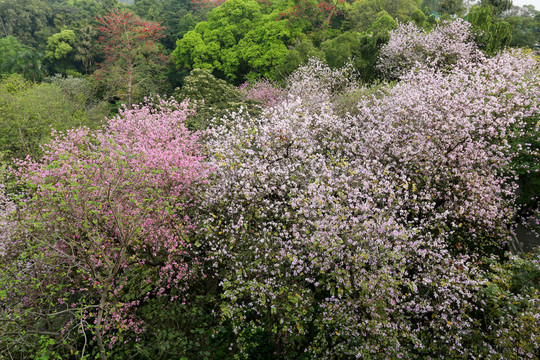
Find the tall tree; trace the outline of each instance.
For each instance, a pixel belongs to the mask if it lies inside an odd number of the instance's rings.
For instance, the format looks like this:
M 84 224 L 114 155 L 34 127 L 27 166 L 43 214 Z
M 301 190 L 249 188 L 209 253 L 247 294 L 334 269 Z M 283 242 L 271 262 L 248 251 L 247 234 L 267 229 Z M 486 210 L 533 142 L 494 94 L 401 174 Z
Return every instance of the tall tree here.
M 92 26 L 88 25 L 79 29 L 76 43 L 75 48 L 76 53 L 74 59 L 82 64 L 84 68 L 85 73 L 88 73 L 89 69 L 93 64 L 96 53 L 94 49 L 96 31 Z
M 493 7 L 481 7 L 475 6 L 470 9 L 466 19 L 473 25 L 473 30 L 476 36 L 475 40 L 481 49 L 488 55 L 494 55 L 510 44 L 512 37 L 512 24 L 497 18 Z
M 10 68 L 15 58 L 19 56 L 18 54 L 28 51 L 28 48 L 24 45 L 15 37 L 11 36 L 7 36 L 0 39 L 0 73 L 9 73 Z
M 27 50 L 18 52 L 5 63 L 4 68 L 6 72 L 22 74 L 25 78 L 30 79 L 35 83 L 40 80 L 48 74 L 47 68 L 43 64 L 43 59 L 44 57 L 42 53 L 30 50 Z
M 347 15 L 350 20 L 351 26 L 354 30 L 361 32 L 367 31 L 374 22 L 386 12 L 392 17 L 402 22 L 407 20 L 411 13 L 420 7 L 421 1 L 415 0 L 400 0 L 396 1 L 388 0 L 358 0 L 353 3 L 347 11 Z
M 75 51 L 74 47 L 76 42 L 76 36 L 74 31 L 69 29 L 64 29 L 59 32 L 52 35 L 47 39 L 47 45 L 45 53 L 45 58 L 50 62 L 50 69 L 57 73 L 61 73 L 66 74 L 69 70 L 76 71 L 74 64 L 74 59 Z
M 51 14 L 51 10 L 47 3 L 40 0 L 2 0 L 0 3 L 0 32 L 6 36 L 11 35 L 16 37 L 21 40 L 24 44 L 36 47 L 42 41 L 47 39 L 41 39 L 38 33 L 47 28 L 48 18 Z
M 231 81 L 235 81 L 262 76 L 269 78 L 274 76 L 275 68 L 288 53 L 287 46 L 293 45 L 298 37 L 302 37 L 303 27 L 292 25 L 286 20 L 276 20 L 279 16 L 279 9 L 269 14 L 265 14 L 260 4 L 253 0 L 230 0 L 211 11 L 207 21 L 198 23 L 194 30 L 187 32 L 182 39 L 177 41 L 177 46 L 172 55 L 177 67 L 181 69 L 193 69 L 197 68 L 215 71 L 216 75 L 224 76 Z
M 503 13 L 503 12 L 512 8 L 513 4 L 512 0 L 482 0 L 481 3 L 482 6 L 489 6 L 493 11 L 495 15 L 499 15 Z
M 160 81 L 160 74 L 164 74 L 164 69 L 167 59 L 160 46 L 158 40 L 163 37 L 163 27 L 158 23 L 143 20 L 131 12 L 124 12 L 115 10 L 102 16 L 97 17 L 98 24 L 96 28 L 100 35 L 98 39 L 99 47 L 103 51 L 104 59 L 99 68 L 94 74 L 95 79 L 118 96 L 127 103 L 128 108 L 131 108 L 134 99 L 138 93 L 155 91 Z

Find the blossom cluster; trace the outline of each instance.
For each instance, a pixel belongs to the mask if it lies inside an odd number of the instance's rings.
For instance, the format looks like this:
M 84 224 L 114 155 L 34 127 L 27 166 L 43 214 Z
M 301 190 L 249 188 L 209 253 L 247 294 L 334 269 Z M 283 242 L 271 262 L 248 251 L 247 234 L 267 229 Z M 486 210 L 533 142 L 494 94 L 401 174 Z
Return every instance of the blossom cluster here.
M 205 256 L 213 265 L 214 275 L 220 277 L 226 301 L 221 312 L 235 323 L 240 352 L 249 348 L 243 341 L 251 331 L 268 333 L 277 357 L 291 356 L 293 349 L 303 349 L 313 358 L 334 359 L 336 353 L 359 357 L 432 356 L 449 357 L 500 356 L 505 348 L 479 326 L 484 299 L 481 290 L 489 280 L 480 264 L 482 255 L 504 247 L 511 234 L 507 226 L 515 214 L 513 181 L 505 172 L 512 158 L 507 141 L 524 118 L 540 113 L 540 66 L 533 58 L 518 52 L 505 52 L 492 59 L 460 65 L 451 71 L 425 67 L 404 77 L 399 84 L 385 88 L 381 93 L 361 100 L 355 115 L 339 116 L 333 113 L 333 84 L 344 84 L 343 78 L 332 79 L 330 70 L 314 60 L 292 76 L 287 99 L 255 118 L 234 112 L 226 124 L 210 129 L 205 139 L 208 155 L 215 172 L 211 176 L 213 186 L 206 188 L 203 205 L 210 213 L 200 230 L 206 241 Z M 540 344 L 535 340 L 525 347 L 533 350 Z M 534 327 L 527 330 L 533 339 Z
M 246 82 L 239 87 L 242 94 L 242 99 L 245 101 L 254 101 L 268 107 L 269 106 L 274 106 L 278 104 L 282 101 L 285 94 L 284 90 L 279 87 L 276 83 L 264 79 L 258 81 L 250 82 Z
M 208 171 L 199 152 L 198 138 L 185 127 L 186 117 L 192 114 L 187 102 L 179 104 L 174 101 L 160 100 L 137 106 L 130 110 L 124 109 L 115 117 L 109 119 L 100 131 L 92 131 L 86 128 L 73 129 L 63 133 L 53 132 L 51 142 L 44 147 L 44 157 L 39 160 L 28 159 L 18 162 L 16 173 L 29 192 L 22 200 L 25 204 L 25 220 L 29 225 L 31 235 L 50 274 L 66 274 L 65 283 L 55 283 L 56 287 L 65 288 L 68 294 L 60 292 L 57 306 L 71 308 L 89 322 L 94 321 L 98 337 L 112 329 L 141 331 L 141 325 L 133 317 L 134 308 L 150 297 L 166 295 L 173 301 L 189 276 L 190 268 L 185 259 L 190 246 L 185 237 L 193 222 L 187 213 L 196 202 L 194 188 L 204 182 Z M 70 290 L 78 295 L 74 303 Z M 60 276 L 51 276 L 51 281 L 57 281 Z M 72 320 L 65 325 L 69 330 Z M 190 258 L 193 266 L 197 259 Z
M 475 42 L 471 24 L 461 19 L 457 19 L 453 21 L 444 21 L 438 24 L 430 33 L 411 22 L 406 24 L 399 24 L 397 29 L 390 31 L 390 41 L 382 47 L 380 51 L 378 67 L 385 76 L 391 79 L 398 79 L 419 64 L 428 64 L 430 68 L 449 69 L 481 60 L 483 56 Z

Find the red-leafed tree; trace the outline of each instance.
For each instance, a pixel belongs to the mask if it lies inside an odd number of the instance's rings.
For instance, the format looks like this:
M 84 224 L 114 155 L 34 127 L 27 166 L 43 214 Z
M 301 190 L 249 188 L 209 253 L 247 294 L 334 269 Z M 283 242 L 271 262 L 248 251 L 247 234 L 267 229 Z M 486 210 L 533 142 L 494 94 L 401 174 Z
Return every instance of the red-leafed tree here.
M 105 87 L 108 91 L 127 103 L 129 109 L 134 100 L 158 90 L 164 73 L 164 67 L 168 58 L 163 52 L 158 40 L 163 37 L 163 27 L 158 23 L 143 20 L 133 13 L 116 10 L 97 18 L 96 28 L 100 35 L 98 39 L 99 46 L 103 53 L 104 59 L 99 68 L 93 75 L 97 82 Z

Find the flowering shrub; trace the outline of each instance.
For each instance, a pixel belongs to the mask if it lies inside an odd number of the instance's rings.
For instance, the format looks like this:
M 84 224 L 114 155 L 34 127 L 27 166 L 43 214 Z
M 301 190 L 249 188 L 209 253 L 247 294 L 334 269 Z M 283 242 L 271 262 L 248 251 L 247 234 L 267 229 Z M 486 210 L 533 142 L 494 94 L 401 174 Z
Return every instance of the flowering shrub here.
M 24 265 L 39 273 L 33 277 L 44 280 L 43 294 L 55 294 L 44 309 L 38 293 L 25 294 L 20 305 L 11 310 L 19 316 L 33 316 L 38 323 L 58 313 L 65 313 L 61 320 L 62 334 L 79 330 L 96 338 L 101 358 L 105 357 L 105 342 L 112 346 L 127 331 L 142 332 L 145 326 L 134 317 L 136 307 L 153 297 L 166 296 L 172 301 L 182 297 L 181 293 L 190 272 L 186 259 L 190 246 L 185 237 L 186 231 L 192 226 L 188 211 L 195 204 L 194 187 L 206 178 L 207 170 L 202 161 L 196 135 L 189 132 L 183 124 L 191 113 L 187 103 L 160 100 L 156 103 L 135 106 L 133 110 L 122 110 L 118 116 L 108 120 L 103 130 L 94 132 L 83 128 L 52 134 L 52 141 L 44 148 L 44 158 L 40 161 L 27 160 L 19 162 L 18 174 L 27 189 L 25 219 L 30 232 L 26 252 L 33 250 L 41 256 L 40 269 L 34 270 L 31 263 Z M 41 308 L 41 312 L 29 313 L 24 311 L 33 307 Z M 20 299 L 20 295 L 15 292 L 7 296 Z M 197 260 L 189 257 L 191 264 L 196 265 Z M 40 271 L 51 278 L 39 276 Z
M 352 91 L 358 87 L 357 75 L 352 63 L 345 64 L 342 68 L 332 69 L 323 61 L 317 58 L 310 58 L 307 64 L 298 68 L 288 79 L 287 88 L 287 98 L 292 99 L 301 98 L 304 105 L 314 111 L 324 111 L 335 99 L 339 94 Z
M 246 82 L 239 87 L 244 101 L 254 101 L 263 105 L 263 106 L 270 107 L 274 106 L 278 104 L 284 99 L 285 93 L 276 83 L 264 79 L 259 81 L 251 82 Z
M 483 58 L 482 53 L 474 42 L 474 35 L 470 24 L 462 19 L 457 19 L 453 21 L 445 21 L 438 25 L 430 32 L 418 27 L 413 23 L 399 24 L 397 29 L 390 32 L 390 41 L 381 48 L 378 67 L 385 76 L 391 79 L 396 79 L 407 73 L 418 64 L 422 64 L 441 69 L 447 70 L 463 65 L 477 62 Z
M 287 100 L 254 118 L 238 112 L 226 125 L 210 129 L 206 139 L 210 160 L 216 171 L 213 184 L 204 195 L 208 216 L 201 231 L 205 239 L 204 251 L 221 283 L 225 300 L 221 308 L 224 317 L 232 320 L 237 337 L 236 349 L 247 357 L 266 349 L 276 358 L 340 358 L 350 356 L 377 358 L 398 357 L 442 357 L 501 356 L 505 351 L 493 338 L 492 328 L 482 326 L 482 290 L 489 277 L 480 265 L 482 255 L 501 249 L 510 234 L 507 225 L 515 213 L 511 178 L 502 174 L 512 160 L 507 139 L 524 118 L 540 111 L 539 95 L 540 70 L 537 62 L 524 54 L 507 52 L 478 64 L 464 64 L 448 73 L 426 68 L 404 77 L 402 82 L 386 89 L 380 96 L 364 98 L 358 105 L 358 115 L 336 116 L 331 109 L 335 84 L 348 83 L 313 61 L 292 77 Z M 524 332 L 531 336 L 537 328 L 531 327 Z

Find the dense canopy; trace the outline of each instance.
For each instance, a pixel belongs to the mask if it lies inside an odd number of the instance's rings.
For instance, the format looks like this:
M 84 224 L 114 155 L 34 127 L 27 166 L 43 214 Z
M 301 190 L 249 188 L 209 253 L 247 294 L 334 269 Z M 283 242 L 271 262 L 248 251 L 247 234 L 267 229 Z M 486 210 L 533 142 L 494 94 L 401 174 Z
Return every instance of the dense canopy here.
M 540 101 L 539 12 L 531 7 L 516 7 L 506 0 L 469 4 L 463 1 L 267 0 L 189 1 L 179 0 L 54 0 L 24 1 L 0 0 L 0 359 L 247 359 L 532 359 L 540 358 L 540 249 L 532 245 L 540 242 Z

